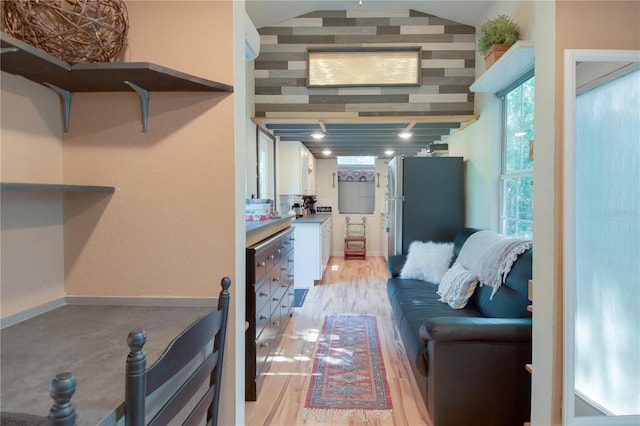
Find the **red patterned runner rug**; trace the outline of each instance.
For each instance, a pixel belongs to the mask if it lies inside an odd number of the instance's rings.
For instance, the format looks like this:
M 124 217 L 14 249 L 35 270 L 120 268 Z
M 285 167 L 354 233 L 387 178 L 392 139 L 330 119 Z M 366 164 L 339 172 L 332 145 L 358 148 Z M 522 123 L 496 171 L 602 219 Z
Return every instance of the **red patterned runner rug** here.
M 392 412 L 392 403 L 381 351 L 376 319 L 376 316 L 346 315 L 328 315 L 325 319 L 316 354 L 305 406 L 302 413 L 304 420 L 313 415 L 319 421 L 328 421 L 345 420 L 356 414 L 364 421 L 375 418 L 387 418 Z

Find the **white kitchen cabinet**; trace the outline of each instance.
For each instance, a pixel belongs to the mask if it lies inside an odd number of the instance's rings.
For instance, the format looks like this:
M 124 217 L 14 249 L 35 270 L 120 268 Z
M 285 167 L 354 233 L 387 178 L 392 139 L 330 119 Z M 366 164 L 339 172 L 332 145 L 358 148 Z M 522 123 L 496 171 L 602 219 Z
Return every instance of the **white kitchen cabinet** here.
M 295 141 L 278 141 L 276 153 L 277 185 L 279 194 L 288 194 L 311 195 L 315 195 L 315 159 L 311 153 L 301 142 Z
M 291 221 L 294 228 L 295 243 L 294 248 L 294 278 L 295 288 L 311 288 L 314 284 L 314 280 L 321 280 L 329 258 L 331 250 L 331 242 L 332 220 L 330 215 L 311 215 Z

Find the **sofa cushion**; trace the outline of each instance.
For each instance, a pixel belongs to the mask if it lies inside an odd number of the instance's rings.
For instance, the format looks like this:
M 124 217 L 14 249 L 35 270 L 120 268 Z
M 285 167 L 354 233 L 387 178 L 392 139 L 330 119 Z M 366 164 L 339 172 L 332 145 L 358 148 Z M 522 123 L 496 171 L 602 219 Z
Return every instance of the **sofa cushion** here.
M 528 281 L 532 275 L 532 263 L 533 249 L 529 249 L 520 255 L 512 267 L 504 282 L 492 298 L 491 297 L 493 290 L 490 286 L 479 286 L 472 296 L 469 303 L 484 316 L 490 318 L 526 318 L 531 316 L 531 313 L 527 311 L 528 299 Z
M 422 374 L 426 374 L 426 367 L 422 353 L 425 347 L 419 331 L 422 324 L 429 319 L 443 316 L 458 317 L 477 317 L 482 315 L 475 308 L 469 304 L 465 308 L 456 310 L 450 308 L 447 304 L 440 302 L 437 292 L 437 285 L 418 280 L 404 279 L 393 277 L 387 281 L 387 291 L 399 331 L 402 336 L 406 351 L 410 360 L 415 363 L 418 369 Z
M 425 242 L 419 241 L 413 241 L 410 245 L 406 261 L 400 273 L 401 278 L 417 279 L 434 283 L 439 283 L 441 278 L 447 270 L 453 254 L 453 243 L 440 243 L 429 241 Z
M 456 309 L 464 308 L 471 297 L 477 285 L 478 281 L 477 277 L 465 268 L 460 263 L 455 262 L 447 272 L 443 276 L 438 286 L 437 293 L 441 296 L 439 300 L 444 303 L 447 303 L 451 308 Z

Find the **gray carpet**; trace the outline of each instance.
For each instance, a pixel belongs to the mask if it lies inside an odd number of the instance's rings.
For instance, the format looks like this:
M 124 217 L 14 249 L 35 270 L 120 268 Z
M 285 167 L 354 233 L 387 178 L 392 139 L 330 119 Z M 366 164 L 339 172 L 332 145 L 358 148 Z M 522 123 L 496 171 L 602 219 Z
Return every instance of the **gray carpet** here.
M 7 328 L 1 331 L 1 360 L 0 411 L 46 417 L 52 404 L 48 391 L 49 384 L 56 374 L 67 371 L 73 373 L 77 380 L 77 389 L 72 399 L 78 411 L 78 425 L 96 425 L 124 400 L 125 361 L 128 353 L 127 336 L 130 329 L 143 328 L 147 333 L 147 343 L 144 347 L 149 365 L 158 358 L 169 342 L 190 324 L 210 309 L 203 307 L 148 307 L 67 305 Z

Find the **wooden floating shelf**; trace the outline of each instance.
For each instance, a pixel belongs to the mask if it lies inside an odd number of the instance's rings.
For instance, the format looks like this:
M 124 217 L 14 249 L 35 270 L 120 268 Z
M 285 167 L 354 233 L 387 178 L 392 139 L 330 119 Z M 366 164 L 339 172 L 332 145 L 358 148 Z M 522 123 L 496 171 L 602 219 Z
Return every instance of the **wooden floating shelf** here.
M 115 193 L 115 187 L 111 186 L 78 185 L 54 184 L 29 183 L 15 182 L 2 182 L 0 185 L 1 191 L 12 191 L 16 192 L 20 191 L 41 192 L 82 192 L 105 193 Z
M 69 64 L 35 47 L 2 32 L 1 36 L 2 60 L 0 64 L 2 71 L 21 76 L 41 84 L 49 83 L 71 92 L 97 92 L 132 91 L 124 81 L 129 81 L 143 87 L 149 91 L 214 91 L 233 92 L 233 86 L 201 78 L 148 62 L 114 62 Z
M 0 32 L 0 45 L 2 56 L 0 63 L 1 70 L 11 74 L 19 75 L 25 78 L 53 89 L 62 99 L 64 115 L 64 131 L 68 130 L 72 92 L 130 92 L 135 89 L 140 98 L 142 112 L 143 132 L 146 132 L 147 124 L 149 97 L 148 92 L 153 91 L 178 92 L 233 92 L 233 86 L 198 77 L 148 62 L 111 62 L 70 64 L 3 32 Z

